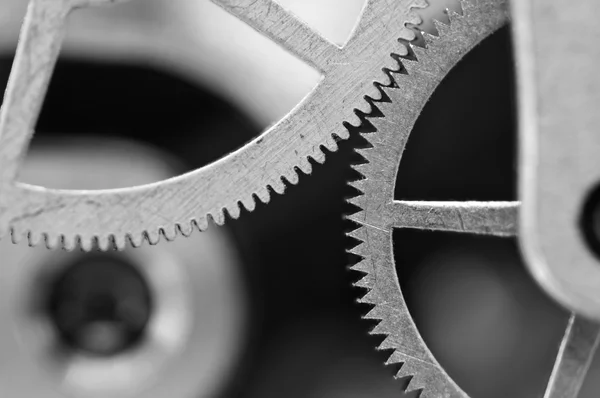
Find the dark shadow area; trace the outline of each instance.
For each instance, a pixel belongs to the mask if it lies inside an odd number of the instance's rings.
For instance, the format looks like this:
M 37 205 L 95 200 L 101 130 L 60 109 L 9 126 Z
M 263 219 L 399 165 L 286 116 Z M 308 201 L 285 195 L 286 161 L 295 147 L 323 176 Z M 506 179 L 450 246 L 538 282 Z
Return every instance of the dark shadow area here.
M 420 116 L 410 136 L 399 171 L 395 192 L 396 199 L 411 200 L 514 200 L 516 196 L 516 132 L 513 62 L 509 28 L 503 28 L 469 53 L 448 75 L 432 96 Z

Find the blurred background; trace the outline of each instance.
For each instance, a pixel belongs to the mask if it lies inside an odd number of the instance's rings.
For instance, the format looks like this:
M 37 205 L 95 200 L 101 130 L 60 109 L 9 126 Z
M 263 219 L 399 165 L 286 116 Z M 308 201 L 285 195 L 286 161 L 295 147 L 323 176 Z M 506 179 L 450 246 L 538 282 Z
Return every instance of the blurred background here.
M 365 292 L 350 285 L 361 276 L 347 270 L 354 260 L 344 252 L 351 244 L 343 233 L 352 227 L 341 216 L 351 210 L 343 200 L 352 194 L 345 182 L 355 177 L 349 166 L 356 158 L 351 149 L 362 141 L 354 134 L 297 185 L 235 221 L 185 239 L 121 253 L 64 253 L 13 245 L 4 240 L 0 246 L 2 296 L 0 338 L 0 390 L 8 387 L 11 396 L 35 397 L 35 385 L 53 390 L 58 396 L 163 397 L 401 397 L 407 379 L 394 380 L 395 368 L 382 365 L 391 353 L 374 349 L 383 338 L 367 334 L 374 324 L 360 318 L 370 308 L 355 303 Z M 315 85 L 320 75 L 206 0 L 136 0 L 111 8 L 79 11 L 73 15 L 63 55 L 56 69 L 21 181 L 57 188 L 113 188 L 155 181 L 206 165 L 251 140 L 293 108 Z M 465 392 L 480 398 L 541 396 L 567 322 L 567 313 L 547 298 L 527 275 L 515 240 L 400 230 L 394 236 L 398 275 L 412 315 L 435 356 Z M 514 200 L 516 184 L 514 82 L 509 28 L 504 28 L 475 49 L 452 71 L 428 103 L 411 136 L 397 180 L 397 199 L 448 200 Z M 343 44 L 358 19 L 364 0 L 283 0 L 279 1 L 333 41 Z M 0 85 L 6 85 L 25 1 L 3 0 L 0 6 Z M 459 8 L 454 0 L 431 0 L 422 28 L 431 30 L 431 16 L 444 20 L 443 7 Z M 593 363 L 582 397 L 596 397 L 600 388 L 600 363 Z

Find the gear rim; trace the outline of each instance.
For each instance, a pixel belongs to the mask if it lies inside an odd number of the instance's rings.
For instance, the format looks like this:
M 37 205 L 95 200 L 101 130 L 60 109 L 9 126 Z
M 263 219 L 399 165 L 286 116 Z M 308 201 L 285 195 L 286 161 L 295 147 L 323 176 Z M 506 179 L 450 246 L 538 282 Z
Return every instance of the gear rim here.
M 386 0 L 368 0 L 351 37 L 343 47 L 323 43 L 323 38 L 272 0 L 215 0 L 223 7 L 322 72 L 323 79 L 312 92 L 280 122 L 238 150 L 202 168 L 159 183 L 125 189 L 90 192 L 54 190 L 16 182 L 10 171 L 1 173 L 2 194 L 0 198 L 0 238 L 10 232 L 13 242 L 17 243 L 25 237 L 32 246 L 44 241 L 48 248 L 62 247 L 70 251 L 80 245 L 85 251 L 97 247 L 105 251 L 114 247 L 122 249 L 129 243 L 137 247 L 145 241 L 156 245 L 163 235 L 168 241 L 180 234 L 187 236 L 195 229 L 205 230 L 211 222 L 222 225 L 228 217 L 236 219 L 243 210 L 252 211 L 258 202 L 268 203 L 273 192 L 282 194 L 288 184 L 297 184 L 300 172 L 310 175 L 312 168 L 311 161 L 323 164 L 327 151 L 337 151 L 336 140 L 350 137 L 342 123 L 346 119 L 360 124 L 360 119 L 353 110 L 364 103 L 364 93 L 376 97 L 379 92 L 374 82 L 382 78 L 381 66 L 396 62 L 388 56 L 390 47 L 379 43 L 390 43 L 394 52 L 405 53 L 406 49 L 400 39 L 413 39 L 414 33 L 407 25 L 421 22 L 412 9 L 426 6 L 425 0 L 401 0 L 391 3 Z M 48 28 L 50 33 L 41 30 L 41 36 L 61 33 L 60 19 L 65 18 L 75 8 L 105 4 L 113 0 L 62 0 L 53 4 L 45 0 L 31 0 L 30 12 L 23 29 L 24 34 L 35 28 L 36 15 L 50 15 L 59 21 Z M 5 144 L 4 155 L 0 152 L 0 164 L 15 168 L 19 155 L 10 152 L 24 152 L 30 136 L 14 146 L 10 136 L 6 144 L 0 135 L 0 143 Z M 60 46 L 60 41 L 49 44 L 48 65 L 56 61 Z M 271 12 L 285 22 L 279 30 L 276 23 L 268 24 L 258 17 L 269 17 Z M 291 35 L 286 43 L 284 39 L 295 27 L 303 28 L 299 44 Z M 3 108 L 10 108 L 12 99 L 10 85 Z M 45 88 L 33 98 L 41 104 Z M 17 72 L 19 57 L 18 52 L 11 80 Z M 10 110 L 6 110 L 3 119 L 9 119 Z M 26 60 L 27 54 L 23 48 L 21 58 Z M 301 42 L 308 37 L 313 41 Z
M 358 243 L 349 253 L 358 257 L 358 261 L 351 269 L 362 273 L 363 277 L 355 285 L 368 291 L 359 301 L 374 306 L 365 318 L 379 322 L 370 333 L 386 336 L 378 349 L 394 351 L 385 364 L 401 364 L 396 378 L 410 377 L 405 391 L 420 390 L 423 398 L 437 397 L 468 398 L 467 394 L 454 382 L 437 361 L 423 340 L 406 306 L 399 283 L 394 261 L 392 235 L 394 228 L 394 189 L 403 151 L 413 126 L 426 102 L 446 75 L 460 60 L 464 55 L 508 21 L 508 5 L 506 0 L 479 0 L 475 4 L 461 0 L 463 15 L 449 11 L 450 25 L 435 22 L 439 37 L 423 33 L 426 44 L 426 49 L 410 45 L 416 60 L 406 57 L 399 59 L 400 68 L 391 76 L 392 85 L 381 88 L 384 101 L 371 100 L 373 112 L 363 118 L 363 123 L 370 123 L 376 131 L 360 134 L 370 146 L 356 151 L 366 161 L 353 167 L 363 178 L 349 184 L 360 193 L 348 201 L 359 209 L 347 218 L 357 223 L 357 228 L 348 234 Z M 464 220 L 459 208 L 457 214 L 458 226 L 440 226 L 476 233 L 490 233 L 494 235 L 505 236 L 514 234 L 514 225 L 506 223 L 505 210 L 511 208 L 512 204 L 502 203 L 497 222 L 501 229 L 485 226 L 483 230 L 469 230 L 469 220 Z

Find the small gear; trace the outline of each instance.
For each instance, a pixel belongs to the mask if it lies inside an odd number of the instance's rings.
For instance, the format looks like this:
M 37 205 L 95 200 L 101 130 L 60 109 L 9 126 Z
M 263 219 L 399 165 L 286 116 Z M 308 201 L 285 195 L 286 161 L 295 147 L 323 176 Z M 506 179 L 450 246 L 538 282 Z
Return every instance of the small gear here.
M 462 15 L 448 10 L 450 25 L 434 21 L 440 36 L 423 33 L 425 48 L 410 44 L 411 55 L 399 58 L 399 67 L 391 75 L 393 84 L 381 88 L 383 100 L 371 100 L 373 112 L 362 121 L 373 125 L 375 132 L 361 134 L 370 145 L 364 149 L 356 149 L 366 162 L 353 166 L 364 178 L 349 184 L 361 193 L 348 201 L 360 209 L 350 217 L 359 227 L 348 234 L 360 243 L 349 251 L 360 258 L 353 270 L 366 274 L 356 285 L 368 290 L 360 301 L 374 306 L 365 318 L 380 321 L 371 333 L 386 336 L 379 349 L 394 350 L 387 364 L 402 364 L 397 377 L 411 376 L 407 390 L 422 390 L 421 398 L 438 397 L 467 398 L 466 394 L 452 380 L 436 360 L 424 342 L 408 310 L 401 291 L 393 257 L 392 236 L 394 228 L 413 228 L 505 236 L 516 234 L 516 217 L 517 203 L 441 202 L 394 201 L 394 187 L 398 169 L 409 134 L 422 109 L 437 86 L 451 69 L 465 54 L 508 21 L 508 5 L 506 0 L 480 0 L 473 3 L 461 0 Z
M 204 231 L 211 221 L 223 224 L 227 215 L 236 219 L 243 208 L 252 212 L 258 200 L 268 203 L 272 192 L 283 193 L 287 183 L 297 184 L 299 172 L 311 173 L 311 159 L 322 164 L 326 151 L 337 151 L 336 139 L 346 139 L 349 135 L 341 122 L 348 120 L 359 123 L 360 119 L 352 110 L 364 104 L 364 94 L 377 98 L 379 91 L 375 81 L 387 84 L 382 68 L 393 67 L 395 62 L 389 53 L 408 54 L 404 42 L 415 38 L 410 26 L 421 22 L 412 9 L 426 6 L 426 0 L 368 0 L 357 26 L 348 42 L 342 48 L 328 41 L 273 0 L 212 0 L 219 5 L 321 72 L 323 77 L 317 87 L 285 118 L 242 148 L 209 165 L 186 174 L 154 184 L 118 190 L 96 191 L 61 191 L 17 183 L 19 165 L 26 152 L 61 45 L 69 12 L 77 8 L 124 2 L 129 0 L 31 0 L 23 27 L 0 118 L 0 237 L 10 232 L 15 243 L 27 235 L 30 246 L 44 240 L 49 248 L 60 246 L 71 250 L 79 244 L 86 251 L 96 244 L 101 249 L 125 247 L 128 240 L 137 247 L 146 239 L 153 245 L 163 236 L 172 241 L 178 234 L 189 235 L 195 227 Z

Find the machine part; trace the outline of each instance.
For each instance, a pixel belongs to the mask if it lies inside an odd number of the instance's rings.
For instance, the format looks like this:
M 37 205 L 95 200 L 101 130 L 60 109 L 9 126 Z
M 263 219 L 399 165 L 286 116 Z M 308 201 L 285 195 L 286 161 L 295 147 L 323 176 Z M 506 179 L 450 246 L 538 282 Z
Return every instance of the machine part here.
M 585 44 L 581 37 L 594 41 L 600 37 L 600 27 L 592 16 L 600 14 L 600 3 L 592 0 L 576 0 L 566 8 L 561 1 L 528 0 L 514 2 L 515 25 L 514 34 L 519 81 L 521 151 L 520 160 L 520 189 L 523 203 L 520 215 L 520 240 L 531 272 L 541 286 L 563 305 L 590 318 L 600 320 L 600 253 L 596 250 L 600 241 L 596 233 L 589 234 L 583 240 L 582 218 L 598 225 L 593 214 L 582 214 L 584 208 L 598 206 L 598 195 L 592 195 L 600 182 L 600 159 L 597 154 L 600 147 L 600 115 L 597 111 L 600 82 L 594 64 L 600 60 L 600 49 Z M 576 26 L 582 36 L 565 35 L 557 31 L 556 26 Z M 556 62 L 549 53 L 560 53 L 569 62 Z
M 450 25 L 435 23 L 440 36 L 423 33 L 426 48 L 411 45 L 411 56 L 401 58 L 396 72 L 391 73 L 392 84 L 382 88 L 382 100 L 372 100 L 373 112 L 363 119 L 375 128 L 375 132 L 362 134 L 371 147 L 356 150 L 366 161 L 354 167 L 364 178 L 350 184 L 361 193 L 348 201 L 360 209 L 349 218 L 359 226 L 348 235 L 360 242 L 349 251 L 361 259 L 352 268 L 366 275 L 356 285 L 368 290 L 361 302 L 375 306 L 365 318 L 380 321 L 371 333 L 387 336 L 379 348 L 394 350 L 388 364 L 402 364 L 397 377 L 411 376 L 407 390 L 422 390 L 421 397 L 443 397 L 466 398 L 467 394 L 452 380 L 436 360 L 423 340 L 408 310 L 400 288 L 393 255 L 392 233 L 395 228 L 411 228 L 499 236 L 514 236 L 517 232 L 517 220 L 518 202 L 436 202 L 402 201 L 394 200 L 394 187 L 401 158 L 411 130 L 421 110 L 437 86 L 456 63 L 471 49 L 508 21 L 508 4 L 506 0 L 481 0 L 472 2 L 461 0 L 462 15 L 448 10 Z M 546 398 L 573 397 L 577 394 L 599 341 L 600 326 L 579 316 L 572 315 L 546 394 Z
M 318 73 L 271 41 L 209 1 L 187 0 L 136 0 L 114 7 L 95 8 L 76 13 L 71 16 L 61 55 L 68 58 L 93 62 L 149 67 L 174 74 L 218 95 L 237 107 L 262 126 L 267 126 L 287 114 L 318 82 Z M 335 43 L 343 43 L 350 33 L 360 13 L 365 0 L 281 0 L 280 4 L 296 13 Z M 0 51 L 5 54 L 13 54 L 18 38 L 19 29 L 27 8 L 27 2 L 22 0 L 4 0 L 0 9 Z
M 244 342 L 246 303 L 233 244 L 221 228 L 212 228 L 205 233 L 165 245 L 120 251 L 86 253 L 82 251 L 67 252 L 17 246 L 5 241 L 0 244 L 2 263 L 0 270 L 0 350 L 3 354 L 0 364 L 0 390 L 10 397 L 106 397 L 183 398 L 216 396 L 226 385 L 237 365 Z M 160 154 L 129 142 L 83 140 L 69 143 L 61 138 L 55 146 L 33 150 L 22 170 L 23 180 L 64 189 L 96 189 L 152 182 L 170 176 L 173 171 Z M 144 289 L 150 292 L 150 306 L 146 308 Z M 124 326 L 141 336 L 128 336 Z M 94 284 L 86 283 L 88 278 L 94 278 Z
M 412 40 L 416 35 L 406 24 L 418 24 L 421 20 L 411 9 L 426 6 L 425 0 L 367 0 L 361 19 L 351 37 L 343 47 L 333 44 L 273 0 L 214 0 L 214 2 L 322 73 L 323 78 L 316 88 L 285 118 L 239 150 L 207 166 L 163 182 L 126 189 L 95 191 L 64 191 L 43 188 L 17 182 L 18 170 L 25 155 L 64 36 L 67 18 L 71 11 L 79 7 L 116 3 L 110 0 L 31 0 L 27 13 L 0 116 L 0 232 L 6 234 L 10 230 L 15 242 L 27 235 L 30 246 L 44 239 L 47 246 L 73 249 L 79 241 L 85 250 L 90 250 L 95 240 L 104 251 L 113 246 L 124 248 L 128 239 L 135 246 L 140 246 L 145 238 L 154 245 L 163 234 L 170 241 L 180 233 L 187 236 L 196 228 L 204 231 L 212 220 L 221 225 L 228 216 L 238 218 L 243 207 L 252 212 L 258 200 L 268 203 L 272 192 L 283 193 L 286 183 L 297 184 L 299 172 L 311 173 L 310 159 L 322 163 L 325 159 L 325 151 L 337 151 L 336 139 L 349 137 L 342 124 L 344 120 L 361 122 L 352 110 L 363 104 L 365 94 L 375 97 L 380 94 L 375 81 L 387 82 L 382 68 L 393 67 L 396 62 L 389 52 L 406 55 L 408 50 L 400 40 Z

